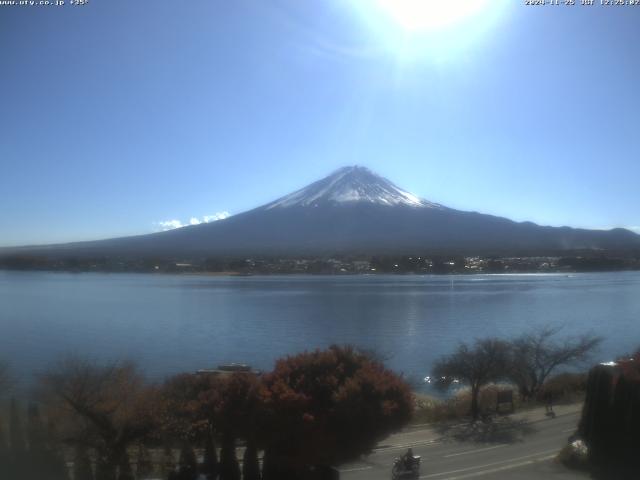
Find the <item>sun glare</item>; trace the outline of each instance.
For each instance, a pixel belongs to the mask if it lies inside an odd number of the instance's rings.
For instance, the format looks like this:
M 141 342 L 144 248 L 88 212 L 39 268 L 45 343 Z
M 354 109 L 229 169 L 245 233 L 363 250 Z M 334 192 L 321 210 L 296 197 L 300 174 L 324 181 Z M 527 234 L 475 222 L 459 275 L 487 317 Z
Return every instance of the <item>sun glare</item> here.
M 444 62 L 456 57 L 466 49 L 479 45 L 481 38 L 496 28 L 509 9 L 511 0 L 350 0 L 349 4 L 353 6 L 358 17 L 369 29 L 372 34 L 372 43 L 391 53 L 404 65 L 428 58 L 436 62 Z
M 480 13 L 488 6 L 490 0 L 377 0 L 379 7 L 404 29 L 411 31 L 434 31 L 444 29 Z

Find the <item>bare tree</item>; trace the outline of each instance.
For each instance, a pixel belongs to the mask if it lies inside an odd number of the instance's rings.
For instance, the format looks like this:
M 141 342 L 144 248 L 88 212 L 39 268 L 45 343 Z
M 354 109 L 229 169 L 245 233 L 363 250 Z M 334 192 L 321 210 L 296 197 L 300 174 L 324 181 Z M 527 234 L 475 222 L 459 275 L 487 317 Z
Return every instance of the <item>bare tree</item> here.
M 69 444 L 93 449 L 97 455 L 98 477 L 115 480 L 116 469 L 126 460 L 127 447 L 150 433 L 154 426 L 155 416 L 154 390 L 146 385 L 134 365 L 127 363 L 116 363 L 104 366 L 79 358 L 69 358 L 41 377 L 42 388 L 41 393 L 43 401 L 51 413 L 61 420 L 62 440 Z
M 508 343 L 496 338 L 478 339 L 472 346 L 462 343 L 453 354 L 446 356 L 437 361 L 433 370 L 433 375 L 436 380 L 436 386 L 442 389 L 448 388 L 453 382 L 458 381 L 469 386 L 471 390 L 471 416 L 475 421 L 479 415 L 478 397 L 481 387 L 489 383 L 507 377 L 510 347 Z
M 587 361 L 591 355 L 601 342 L 601 338 L 592 334 L 587 334 L 574 338 L 555 339 L 562 327 L 546 326 L 517 338 L 511 342 L 512 359 L 510 363 L 509 377 L 516 384 L 523 399 L 535 398 L 545 381 L 554 370 L 562 366 L 578 365 Z

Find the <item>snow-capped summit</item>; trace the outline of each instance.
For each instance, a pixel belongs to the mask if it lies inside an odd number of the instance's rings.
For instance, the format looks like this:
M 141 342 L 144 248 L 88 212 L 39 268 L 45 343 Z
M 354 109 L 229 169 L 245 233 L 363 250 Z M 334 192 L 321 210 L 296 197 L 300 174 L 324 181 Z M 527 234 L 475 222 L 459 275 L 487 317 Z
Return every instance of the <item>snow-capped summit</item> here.
M 374 173 L 365 167 L 356 166 L 342 167 L 330 175 L 303 188 L 264 206 L 266 210 L 291 207 L 314 207 L 326 205 L 355 204 L 353 203 L 372 204 L 386 206 L 399 206 L 435 208 L 443 208 L 441 205 L 424 200 L 408 192 L 401 189 L 388 180 Z

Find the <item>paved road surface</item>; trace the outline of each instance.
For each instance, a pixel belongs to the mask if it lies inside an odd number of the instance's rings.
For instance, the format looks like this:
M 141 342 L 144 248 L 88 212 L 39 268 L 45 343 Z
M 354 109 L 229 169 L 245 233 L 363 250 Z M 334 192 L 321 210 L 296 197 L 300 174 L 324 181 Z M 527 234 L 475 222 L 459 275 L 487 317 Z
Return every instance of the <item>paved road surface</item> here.
M 575 431 L 579 416 L 579 406 L 556 409 L 559 415 L 555 418 L 544 417 L 544 412 L 536 411 L 523 415 L 500 418 L 491 423 L 476 426 L 464 425 L 434 428 L 429 427 L 412 429 L 389 437 L 369 456 L 358 462 L 341 466 L 341 480 L 389 480 L 394 458 L 404 454 L 409 446 L 413 449 L 414 454 L 422 456 L 421 480 L 446 480 L 480 478 L 488 479 L 531 480 L 537 479 L 554 480 L 584 480 L 587 476 L 566 469 L 552 460 L 566 443 L 568 437 Z

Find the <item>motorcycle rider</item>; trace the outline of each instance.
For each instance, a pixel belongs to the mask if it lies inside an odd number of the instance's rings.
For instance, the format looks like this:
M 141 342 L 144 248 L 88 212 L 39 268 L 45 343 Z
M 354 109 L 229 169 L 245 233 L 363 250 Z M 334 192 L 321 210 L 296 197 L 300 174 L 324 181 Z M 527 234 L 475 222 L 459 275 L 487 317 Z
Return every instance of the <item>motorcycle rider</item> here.
M 407 451 L 403 457 L 401 457 L 405 466 L 406 470 L 410 470 L 412 469 L 414 464 L 415 464 L 415 460 L 412 449 L 410 446 Z

